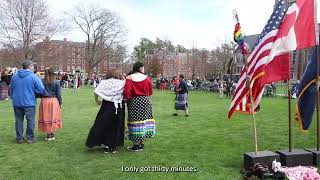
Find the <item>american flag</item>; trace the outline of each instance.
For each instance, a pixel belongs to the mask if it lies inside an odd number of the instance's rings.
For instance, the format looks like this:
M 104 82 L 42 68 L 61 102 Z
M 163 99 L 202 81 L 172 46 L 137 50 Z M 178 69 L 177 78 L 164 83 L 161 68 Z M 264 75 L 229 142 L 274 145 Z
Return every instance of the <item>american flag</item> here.
M 246 84 L 246 77 L 248 76 L 250 80 L 250 86 L 252 87 L 253 101 L 253 108 L 256 110 L 261 99 L 264 89 L 264 84 L 280 80 L 285 80 L 289 78 L 289 51 L 309 47 L 316 44 L 316 35 L 314 15 L 314 7 L 315 3 L 314 0 L 299 0 L 288 8 L 288 12 L 286 9 L 286 4 L 284 0 L 280 0 L 277 4 L 273 12 L 253 48 L 252 51 L 247 59 L 248 64 L 247 67 L 242 70 L 240 78 L 236 87 L 236 90 L 229 109 L 228 117 L 230 118 L 235 110 L 247 112 L 252 108 L 247 108 L 252 105 L 248 103 L 249 97 L 249 89 Z

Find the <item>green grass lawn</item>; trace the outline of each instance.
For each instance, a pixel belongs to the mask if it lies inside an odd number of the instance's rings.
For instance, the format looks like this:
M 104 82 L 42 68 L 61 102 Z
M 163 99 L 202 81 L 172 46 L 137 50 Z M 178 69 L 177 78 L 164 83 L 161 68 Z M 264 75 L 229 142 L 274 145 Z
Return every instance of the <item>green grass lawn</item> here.
M 58 132 L 56 142 L 44 142 L 44 135 L 36 131 L 37 140 L 36 144 L 15 144 L 15 135 L 13 109 L 10 101 L 0 101 L 0 179 L 114 179 L 241 179 L 240 171 L 243 164 L 243 152 L 253 151 L 252 139 L 251 116 L 235 115 L 232 120 L 225 119 L 231 99 L 220 99 L 216 93 L 191 91 L 189 99 L 190 107 L 190 117 L 185 117 L 182 113 L 177 117 L 172 116 L 174 94 L 168 91 L 164 92 L 155 91 L 152 98 L 154 117 L 157 121 L 157 132 L 156 137 L 148 141 L 143 152 L 129 152 L 123 147 L 115 154 L 104 154 L 100 151 L 89 151 L 84 145 L 89 131 L 93 123 L 99 107 L 95 104 L 91 87 L 78 90 L 71 89 L 63 90 L 63 128 Z M 280 97 L 264 98 L 261 105 L 261 111 L 257 115 L 258 146 L 259 150 L 282 150 L 288 147 L 287 99 Z M 296 123 L 293 124 L 293 148 L 310 148 L 316 146 L 315 129 L 316 129 L 314 120 L 308 135 L 301 134 Z M 165 167 L 196 167 L 199 172 L 146 172 L 142 173 L 124 172 L 122 168 L 134 166 L 138 168 L 158 166 Z M 125 147 L 132 143 L 125 141 Z

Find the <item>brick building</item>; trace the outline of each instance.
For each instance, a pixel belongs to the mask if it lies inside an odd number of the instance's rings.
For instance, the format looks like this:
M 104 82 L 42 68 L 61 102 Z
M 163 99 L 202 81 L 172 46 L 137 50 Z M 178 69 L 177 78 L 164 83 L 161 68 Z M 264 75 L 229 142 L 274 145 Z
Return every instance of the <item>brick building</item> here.
M 159 71 L 157 75 L 159 78 L 161 75 L 161 67 L 163 63 L 163 76 L 170 78 L 177 76 L 180 74 L 184 74 L 184 75 L 187 79 L 191 79 L 192 75 L 191 63 L 190 62 L 189 54 L 185 53 L 171 52 L 170 51 L 164 60 L 163 60 L 160 54 L 150 54 L 146 55 L 145 59 L 145 63 L 149 66 L 151 66 L 152 62 L 153 61 L 158 60 L 159 62 Z
M 62 40 L 54 40 L 44 39 L 43 41 L 36 44 L 34 49 L 35 53 L 33 60 L 36 63 L 35 68 L 39 71 L 43 71 L 49 67 L 53 67 L 57 71 L 63 72 L 72 73 L 76 70 L 82 70 L 82 72 L 88 72 L 89 66 L 88 62 L 85 60 L 84 56 L 86 53 L 86 42 L 75 42 L 69 41 L 65 38 Z M 14 56 L 9 52 L 5 50 L 0 50 L 0 70 L 2 70 L 6 67 L 16 67 L 20 68 L 20 65 L 23 59 L 23 55 L 20 53 L 19 57 Z M 94 73 L 103 74 L 109 69 L 114 68 L 118 68 L 122 72 L 128 73 L 127 72 L 128 67 L 120 63 L 112 62 L 105 59 L 98 64 L 93 70 Z
M 219 74 L 219 69 L 215 63 L 209 61 L 209 51 L 207 56 L 201 56 L 200 51 L 194 49 L 194 52 L 188 52 L 182 53 L 177 51 L 175 52 L 169 52 L 164 61 L 163 62 L 163 75 L 169 79 L 180 74 L 184 75 L 186 79 L 194 79 L 198 77 L 202 79 L 209 78 L 215 75 Z M 160 69 L 162 64 L 162 58 L 160 54 L 154 53 L 156 54 L 150 54 L 146 55 L 144 62 L 149 66 L 155 61 L 159 61 L 158 65 Z M 161 69 L 157 75 L 159 77 L 161 76 Z M 152 75 L 154 74 L 149 74 Z
M 86 50 L 86 43 L 80 42 L 73 42 L 69 41 L 65 38 L 64 40 L 50 40 L 46 39 L 38 43 L 35 47 L 35 54 L 34 61 L 39 72 L 40 71 L 44 71 L 45 68 L 52 67 L 57 71 L 72 73 L 76 69 L 88 70 L 88 65 L 83 56 Z

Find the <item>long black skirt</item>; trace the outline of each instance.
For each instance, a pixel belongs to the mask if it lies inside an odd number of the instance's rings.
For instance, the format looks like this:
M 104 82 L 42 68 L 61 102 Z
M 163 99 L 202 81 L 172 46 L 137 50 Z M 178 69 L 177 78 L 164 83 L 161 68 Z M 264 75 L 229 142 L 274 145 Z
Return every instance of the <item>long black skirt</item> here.
M 118 146 L 123 146 L 124 142 L 124 127 L 125 111 L 124 104 L 123 102 L 121 107 L 119 103 L 119 106 L 117 110 L 117 112 L 113 102 L 105 101 L 103 101 L 100 109 L 96 117 L 95 123 L 94 124 L 90 131 L 86 142 L 86 146 L 90 148 L 103 145 L 107 146 L 111 148 L 115 148 Z

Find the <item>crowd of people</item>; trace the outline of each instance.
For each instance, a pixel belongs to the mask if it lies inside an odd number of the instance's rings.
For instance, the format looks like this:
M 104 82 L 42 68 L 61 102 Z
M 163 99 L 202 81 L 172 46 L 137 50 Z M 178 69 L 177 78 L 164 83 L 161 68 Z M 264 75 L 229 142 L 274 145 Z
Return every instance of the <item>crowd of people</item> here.
M 209 80 L 201 80 L 198 76 L 196 79 L 192 80 L 185 80 L 187 85 L 188 89 L 197 90 L 207 90 L 211 91 L 218 92 L 220 93 L 220 97 L 224 97 L 225 96 L 229 99 L 233 94 L 235 90 L 236 84 L 237 83 L 229 78 L 225 80 L 224 79 L 220 77 L 212 78 L 208 81 Z M 173 90 L 176 85 L 178 84 L 179 80 L 177 76 L 174 76 L 170 82 L 167 77 L 161 76 L 156 80 L 155 84 L 155 88 L 156 88 L 162 91 L 171 90 Z
M 134 63 L 133 70 L 126 76 L 120 75 L 116 69 L 107 72 L 105 79 L 93 82 L 96 103 L 101 106 L 94 123 L 89 132 L 86 143 L 87 147 L 91 148 L 95 146 L 103 147 L 105 153 L 115 153 L 118 147 L 124 145 L 125 113 L 125 104 L 127 105 L 128 119 L 127 118 L 128 138 L 133 144 L 127 148 L 131 151 L 140 151 L 144 149 L 145 143 L 145 139 L 154 137 L 156 132 L 155 127 L 155 121 L 153 118 L 151 98 L 153 91 L 152 79 L 144 74 L 144 65 L 140 62 Z M 62 119 L 61 110 L 62 104 L 61 87 L 68 86 L 65 84 L 69 83 L 70 79 L 66 74 L 56 74 L 52 68 L 46 69 L 43 77 L 34 71 L 33 61 L 25 60 L 22 64 L 22 68 L 11 74 L 7 71 L 1 74 L 1 95 L 6 99 L 11 96 L 15 120 L 16 142 L 21 145 L 23 142 L 32 143 L 37 142 L 34 134 L 35 126 L 37 98 L 40 98 L 38 121 L 38 132 L 44 132 L 44 141 L 52 141 L 56 139 L 56 133 L 62 126 Z M 25 118 L 27 122 L 25 137 L 24 135 L 23 124 Z M 96 75 L 92 80 L 99 79 Z
M 82 74 L 78 73 L 73 74 L 69 74 L 65 72 L 62 73 L 58 72 L 57 74 L 57 78 L 60 82 L 61 87 L 64 88 L 73 88 L 78 89 L 81 87 L 79 86 L 88 85 L 92 85 L 93 87 L 97 87 L 101 80 L 101 77 L 95 74 L 92 75 L 91 78 L 85 78 Z
M 34 67 L 32 61 L 26 59 L 22 64 L 22 69 L 16 70 L 6 69 L 1 73 L 0 90 L 0 100 L 7 100 L 11 97 L 14 111 L 15 121 L 16 141 L 20 144 L 24 142 L 31 143 L 35 142 L 34 130 L 35 128 L 36 104 L 36 99 L 40 98 L 38 121 L 38 131 L 44 133 L 44 140 L 49 141 L 55 140 L 57 131 L 62 127 L 62 116 L 61 111 L 62 103 L 61 88 L 73 87 L 77 89 L 83 84 L 89 84 L 94 86 L 94 96 L 96 104 L 100 106 L 100 109 L 96 116 L 95 121 L 89 132 L 86 142 L 87 148 L 92 148 L 96 146 L 103 147 L 105 153 L 115 153 L 118 147 L 124 145 L 125 130 L 127 129 L 128 138 L 133 144 L 127 148 L 131 151 L 142 151 L 145 146 L 145 140 L 154 137 L 156 133 L 155 122 L 153 115 L 151 99 L 153 92 L 153 83 L 151 78 L 144 74 L 144 65 L 140 62 L 136 62 L 133 66 L 133 70 L 126 75 L 121 74 L 115 69 L 108 71 L 103 79 L 95 74 L 91 78 L 83 79 L 79 73 L 72 76 L 66 73 L 55 73 L 53 69 L 49 68 L 45 70 L 44 76 L 34 72 Z M 204 82 L 198 78 L 194 81 L 186 80 L 183 74 L 181 74 L 172 78 L 169 85 L 170 89 L 176 94 L 174 102 L 174 108 L 176 111 L 173 115 L 178 117 L 178 111 L 184 111 L 186 117 L 189 117 L 188 100 L 189 91 L 191 87 L 199 89 Z M 212 80 L 212 85 L 218 89 L 221 98 L 225 95 L 230 99 L 235 89 L 235 82 L 229 78 L 225 81 L 221 78 L 217 78 Z M 167 89 L 168 79 L 164 77 L 160 77 L 156 83 L 156 87 L 163 91 Z M 24 116 L 27 121 L 26 135 L 24 139 L 23 132 L 23 126 Z M 125 120 L 126 108 L 128 114 Z M 272 88 L 276 85 L 272 84 Z

